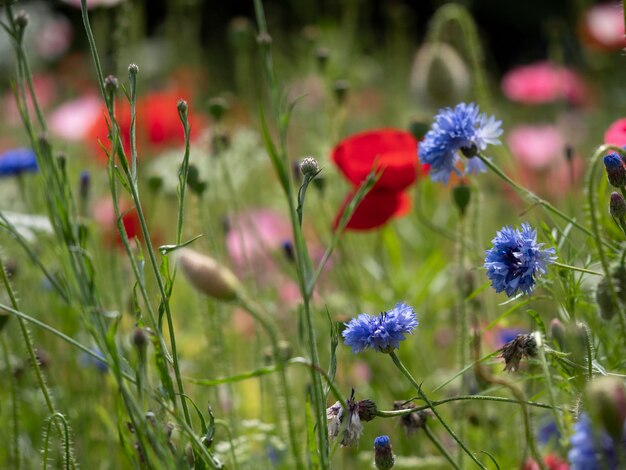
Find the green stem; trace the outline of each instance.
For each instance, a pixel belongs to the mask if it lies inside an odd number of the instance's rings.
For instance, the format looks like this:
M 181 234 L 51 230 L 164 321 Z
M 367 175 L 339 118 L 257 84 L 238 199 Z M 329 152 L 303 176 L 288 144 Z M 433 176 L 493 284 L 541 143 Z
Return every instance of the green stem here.
M 533 204 L 540 205 L 553 214 L 571 224 L 589 236 L 594 237 L 594 233 L 555 207 L 547 201 L 541 198 L 531 191 L 518 184 L 507 175 L 496 165 L 488 158 L 479 153 L 475 158 L 480 158 L 484 164 L 498 176 L 510 185 L 520 194 L 530 200 Z M 609 243 L 603 242 L 608 246 L 610 247 Z
M 439 451 L 448 461 L 454 469 L 460 469 L 462 464 L 457 465 L 457 463 L 452 460 L 441 443 L 436 436 L 430 429 L 426 423 L 423 427 L 424 432 L 431 441 Z
M 418 393 L 418 394 L 426 403 L 430 408 L 435 416 L 440 422 L 453 439 L 454 439 L 467 455 L 481 468 L 486 470 L 486 468 L 472 453 L 458 437 L 446 422 L 423 391 L 421 387 L 406 368 L 394 351 L 391 351 L 389 354 L 393 362 L 411 383 Z M 445 450 L 443 450 L 444 454 L 448 460 L 452 460 Z
M 604 276 L 604 274 L 599 272 L 578 267 L 560 263 L 558 262 L 553 262 L 552 264 L 561 268 L 562 268 L 583 273 L 595 275 L 600 276 Z
M 593 237 L 603 270 L 612 302 L 619 310 L 618 315 L 621 331 L 621 337 L 620 342 L 626 335 L 626 323 L 624 319 L 624 314 L 621 301 L 619 299 L 613 280 L 613 278 L 601 238 L 599 231 L 599 220 L 597 212 L 598 204 L 595 188 L 596 172 L 602 156 L 612 150 L 623 156 L 624 150 L 616 146 L 608 145 L 602 145 L 596 149 L 591 158 L 586 184 L 588 202 L 589 224 L 593 231 Z
M 265 331 L 270 341 L 274 360 L 279 374 L 282 391 L 285 402 L 285 408 L 291 449 L 297 468 L 304 468 L 301 459 L 291 407 L 291 398 L 292 396 L 286 375 L 285 362 L 280 353 L 278 335 L 276 326 L 257 310 L 250 301 L 245 298 L 240 298 L 240 302 L 242 306 Z
M 552 386 L 551 376 L 546 357 L 544 347 L 543 338 L 540 333 L 535 333 L 534 336 L 537 343 L 537 347 L 546 383 L 546 388 L 548 392 L 548 397 L 554 420 L 560 435 L 565 437 L 565 428 L 561 416 L 556 407 L 556 400 Z
M 58 413 L 54 404 L 51 393 L 46 383 L 45 378 L 41 369 L 29 331 L 25 322 L 22 318 L 18 317 L 18 322 L 26 349 L 29 357 L 30 363 L 35 373 L 35 377 L 49 412 L 52 415 Z M 10 300 L 12 306 L 14 310 L 19 310 L 18 302 L 7 275 L 4 264 L 0 257 L 0 276 Z M 60 426 L 57 422 L 56 426 L 58 433 L 63 432 Z M 72 466 L 74 465 L 72 460 Z
M 5 336 L 6 335 L 0 334 L 0 342 L 6 366 L 6 373 L 9 384 L 11 398 L 12 424 L 12 428 L 11 432 L 12 436 L 11 445 L 12 450 L 9 453 L 9 461 L 12 462 L 13 468 L 19 470 L 21 466 L 21 454 L 19 444 L 19 400 L 17 392 L 17 387 L 11 364 L 7 343 Z
M 467 361 L 467 352 L 469 344 L 468 325 L 467 311 L 465 301 L 465 271 L 464 267 L 465 249 L 464 250 L 467 226 L 465 214 L 460 212 L 460 219 L 458 223 L 457 254 L 457 288 L 459 295 L 458 303 L 459 327 L 459 344 L 460 348 L 459 355 L 460 367 L 463 368 Z M 465 408 L 460 405 L 456 413 L 459 420 L 458 431 L 460 440 L 465 441 L 465 420 L 463 414 Z M 460 448 L 457 456 L 458 468 L 463 468 L 464 462 L 464 452 Z M 462 392 L 466 391 L 465 375 L 462 375 Z

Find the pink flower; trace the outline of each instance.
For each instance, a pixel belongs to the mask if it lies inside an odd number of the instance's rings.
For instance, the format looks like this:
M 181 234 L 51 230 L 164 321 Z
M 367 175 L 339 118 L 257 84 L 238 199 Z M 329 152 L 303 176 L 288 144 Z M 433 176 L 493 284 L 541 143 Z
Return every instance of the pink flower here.
M 501 84 L 503 93 L 510 100 L 526 104 L 542 104 L 564 99 L 573 104 L 581 104 L 587 98 L 588 92 L 586 85 L 580 76 L 570 69 L 552 64 L 546 61 L 518 67 L 506 73 Z
M 73 32 L 71 24 L 64 16 L 56 15 L 49 20 L 45 21 L 37 33 L 35 41 L 37 51 L 40 56 L 49 60 L 53 60 L 61 56 L 69 47 L 73 36 Z
M 292 237 L 291 225 L 287 218 L 270 209 L 257 209 L 245 212 L 237 216 L 231 221 L 231 225 L 226 238 L 226 247 L 235 267 L 241 270 L 249 268 L 259 273 L 275 265 L 275 253 L 282 248 L 285 242 L 290 242 Z
M 621 118 L 616 121 L 609 127 L 605 133 L 604 140 L 604 144 L 610 144 L 622 147 L 626 146 L 626 118 Z
M 555 126 L 549 125 L 524 125 L 515 128 L 508 133 L 507 142 L 513 154 L 517 159 L 521 165 L 533 170 L 542 170 L 548 168 L 556 160 L 562 158 L 565 144 L 560 132 Z
M 47 108 L 54 100 L 57 93 L 57 84 L 54 78 L 50 75 L 41 74 L 33 76 L 33 82 L 36 96 L 39 104 L 42 109 Z M 6 122 L 12 124 L 19 124 L 21 120 L 20 116 L 13 92 L 11 91 L 3 97 L 3 104 Z M 27 106 L 32 119 L 34 116 L 34 107 L 29 93 L 27 99 Z
M 588 9 L 583 16 L 581 26 L 582 39 L 590 46 L 601 50 L 617 50 L 626 47 L 626 43 L 624 21 L 624 13 L 620 2 L 615 2 L 596 5 Z
M 67 140 L 78 141 L 84 139 L 91 128 L 100 117 L 101 113 L 101 100 L 96 94 L 89 94 L 82 97 L 66 102 L 59 107 L 51 114 L 49 122 L 50 130 L 56 135 Z

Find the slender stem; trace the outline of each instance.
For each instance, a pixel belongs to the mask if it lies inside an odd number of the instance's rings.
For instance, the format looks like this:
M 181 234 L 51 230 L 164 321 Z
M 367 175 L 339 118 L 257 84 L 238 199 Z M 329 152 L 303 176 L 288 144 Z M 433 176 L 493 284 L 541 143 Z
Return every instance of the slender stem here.
M 571 224 L 589 236 L 594 237 L 594 233 L 587 228 L 576 221 L 569 216 L 558 209 L 548 202 L 541 198 L 531 191 L 525 188 L 513 180 L 488 158 L 479 153 L 476 158 L 480 158 L 484 164 L 494 172 L 498 176 L 514 188 L 519 193 L 535 204 L 540 205 L 550 212 Z M 603 242 L 605 244 L 610 247 L 609 243 Z
M 4 334 L 0 334 L 0 342 L 6 366 L 6 373 L 9 384 L 11 398 L 12 424 L 11 435 L 12 433 L 11 445 L 12 449 L 9 452 L 9 460 L 16 470 L 19 470 L 21 466 L 21 454 L 19 444 L 19 400 L 17 392 L 17 388 L 15 378 L 12 369 L 6 338 Z
M 462 464 L 457 465 L 457 463 L 452 460 L 441 443 L 436 436 L 430 429 L 426 423 L 423 427 L 424 432 L 431 441 L 440 452 L 448 461 L 455 469 L 460 469 Z
M 280 377 L 280 383 L 285 403 L 285 408 L 291 449 L 297 468 L 304 468 L 301 459 L 291 407 L 291 398 L 292 396 L 286 375 L 285 362 L 280 353 L 278 335 L 276 326 L 267 318 L 258 311 L 249 300 L 241 297 L 240 302 L 242 306 L 265 331 L 270 341 L 274 360 Z
M 604 276 L 604 274 L 599 272 L 578 267 L 561 263 L 557 262 L 553 262 L 552 264 L 561 268 L 562 268 L 583 273 L 590 274 L 598 276 Z
M 435 416 L 454 440 L 455 440 L 468 456 L 481 468 L 486 470 L 486 468 L 472 453 L 457 436 L 442 417 L 429 399 L 423 391 L 421 387 L 406 368 L 394 351 L 390 351 L 389 355 L 394 363 L 402 373 L 406 376 L 418 393 L 418 394 L 426 403 L 430 408 Z M 446 453 L 446 458 L 452 461 L 452 458 Z
M 596 149 L 591 158 L 586 184 L 588 203 L 589 223 L 593 232 L 593 237 L 604 273 L 611 300 L 614 306 L 619 309 L 618 315 L 621 331 L 621 337 L 620 342 L 626 335 L 626 323 L 624 319 L 624 314 L 621 301 L 619 299 L 607 258 L 599 232 L 599 223 L 597 211 L 598 204 L 595 188 L 596 172 L 600 162 L 601 157 L 610 150 L 615 151 L 621 155 L 623 155 L 624 150 L 616 146 L 602 145 Z
M 556 407 L 556 400 L 552 386 L 551 376 L 546 357 L 544 347 L 543 338 L 540 333 L 535 333 L 534 336 L 537 343 L 537 347 L 546 383 L 546 388 L 548 392 L 548 397 L 555 423 L 561 436 L 565 436 L 565 428 L 560 415 Z
M 466 218 L 464 213 L 460 213 L 460 218 L 458 224 L 457 251 L 457 284 L 458 298 L 459 344 L 459 357 L 460 367 L 463 368 L 467 361 L 467 353 L 469 345 L 469 338 L 468 333 L 469 329 L 465 299 L 465 245 L 467 226 Z M 457 417 L 459 418 L 458 431 L 460 440 L 465 440 L 465 420 L 463 414 L 465 410 L 463 406 L 459 406 L 457 412 Z M 464 459 L 464 452 L 460 447 L 457 457 L 458 467 L 463 469 Z M 462 374 L 462 392 L 467 390 L 465 378 L 465 374 Z

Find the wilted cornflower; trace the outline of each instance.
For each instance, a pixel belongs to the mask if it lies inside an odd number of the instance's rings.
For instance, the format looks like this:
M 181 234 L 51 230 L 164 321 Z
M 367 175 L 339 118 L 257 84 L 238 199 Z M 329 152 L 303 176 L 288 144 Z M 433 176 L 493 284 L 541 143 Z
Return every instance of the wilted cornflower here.
M 35 154 L 31 149 L 21 148 L 16 148 L 0 154 L 0 177 L 5 176 L 16 176 L 28 172 L 37 172 L 39 168 Z
M 568 459 L 571 465 L 570 470 L 598 470 L 603 469 L 616 470 L 619 468 L 618 463 L 616 446 L 620 446 L 622 454 L 626 449 L 626 433 L 623 433 L 621 439 L 616 441 L 612 439 L 609 435 L 603 432 L 598 432 L 593 429 L 591 420 L 586 413 L 582 413 L 579 418 L 578 422 L 574 425 L 574 433 L 570 439 L 571 450 L 568 453 Z
M 422 162 L 430 165 L 430 176 L 433 181 L 447 183 L 452 172 L 462 175 L 456 166 L 459 160 L 459 150 L 468 159 L 464 172 L 474 174 L 487 171 L 484 163 L 476 157 L 477 153 L 486 149 L 489 144 L 500 144 L 498 137 L 502 134 L 501 121 L 496 121 L 494 116 L 489 117 L 484 113 L 480 113 L 479 107 L 473 103 L 460 103 L 454 109 L 450 108 L 441 109 L 436 116 L 430 131 L 426 134 L 424 140 L 420 142 L 418 151 L 419 157 Z
M 341 441 L 341 445 L 346 447 L 359 445 L 357 444 L 363 432 L 363 428 L 359 414 L 359 408 L 358 404 L 354 398 L 354 390 L 352 396 L 347 400 L 348 412 L 348 420 L 344 429 Z M 338 401 L 327 409 L 328 429 L 328 433 L 331 438 L 335 438 L 339 435 L 344 419 L 344 410 L 340 402 Z
M 509 371 L 513 372 L 517 370 L 522 359 L 526 357 L 533 357 L 537 355 L 537 344 L 533 333 L 528 334 L 519 334 L 512 340 L 507 343 L 502 347 L 500 356 L 505 360 L 505 366 L 504 371 Z
M 544 245 L 536 242 L 536 232 L 529 224 L 523 223 L 521 231 L 510 226 L 505 227 L 496 233 L 496 237 L 492 240 L 493 248 L 486 251 L 486 257 L 484 265 L 487 270 L 487 275 L 492 282 L 492 285 L 498 293 L 505 290 L 507 296 L 511 297 L 521 291 L 525 294 L 530 294 L 534 288 L 537 276 L 546 272 L 547 264 L 553 263 L 556 259 L 554 248 L 540 249 Z
M 346 328 L 342 333 L 346 345 L 350 346 L 355 354 L 370 348 L 383 353 L 389 353 L 395 349 L 399 348 L 399 342 L 405 339 L 405 334 L 410 333 L 418 326 L 417 318 L 412 307 L 400 301 L 390 310 L 373 317 L 364 313 L 346 323 Z
M 424 427 L 429 417 L 432 416 L 432 411 L 425 409 L 426 410 L 415 411 L 400 417 L 400 422 L 407 435 L 410 436 L 416 432 L 419 429 Z M 393 408 L 395 410 L 411 409 L 415 406 L 412 401 L 394 401 Z

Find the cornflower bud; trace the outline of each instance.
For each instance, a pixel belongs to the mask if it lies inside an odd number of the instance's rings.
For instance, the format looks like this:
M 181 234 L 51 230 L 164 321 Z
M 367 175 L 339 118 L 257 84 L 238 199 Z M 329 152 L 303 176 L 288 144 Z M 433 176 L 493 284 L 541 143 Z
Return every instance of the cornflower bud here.
M 389 437 L 385 435 L 377 437 L 374 441 L 374 445 L 375 459 L 374 458 L 375 465 L 378 470 L 390 470 L 394 466 L 395 462 L 395 456 L 394 456 Z
M 606 155 L 603 160 L 607 174 L 608 182 L 613 186 L 619 188 L 626 186 L 626 167 L 621 157 L 615 153 L 611 153 L 613 154 Z
M 610 436 L 617 442 L 621 439 L 626 421 L 626 388 L 622 379 L 610 376 L 603 376 L 594 379 L 589 383 L 586 390 L 587 408 L 595 419 L 602 425 Z
M 620 220 L 626 217 L 626 201 L 622 195 L 616 192 L 612 192 L 610 196 L 610 200 L 609 209 L 610 215 L 616 219 Z

